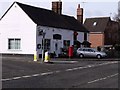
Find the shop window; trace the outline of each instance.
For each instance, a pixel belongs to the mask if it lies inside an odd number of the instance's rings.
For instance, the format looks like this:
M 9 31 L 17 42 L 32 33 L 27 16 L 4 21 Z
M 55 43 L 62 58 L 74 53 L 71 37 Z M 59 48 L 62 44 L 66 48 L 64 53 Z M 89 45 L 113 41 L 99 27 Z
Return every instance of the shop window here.
M 46 50 L 50 50 L 51 42 L 51 40 L 49 39 L 45 39 L 44 42 L 44 49 Z M 42 49 L 43 47 L 43 39 L 42 41 Z
M 64 40 L 63 43 L 64 48 L 68 48 L 70 45 L 70 40 Z

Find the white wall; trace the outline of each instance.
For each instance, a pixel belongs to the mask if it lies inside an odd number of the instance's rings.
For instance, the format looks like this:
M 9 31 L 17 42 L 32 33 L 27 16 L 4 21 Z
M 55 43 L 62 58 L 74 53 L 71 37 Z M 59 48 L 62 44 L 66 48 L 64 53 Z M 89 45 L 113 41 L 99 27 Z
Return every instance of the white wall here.
M 69 30 L 62 29 L 58 28 L 47 27 L 43 26 L 39 26 L 39 29 L 45 30 L 46 33 L 45 38 L 47 39 L 51 39 L 51 47 L 50 51 L 52 54 L 55 50 L 55 43 L 58 43 L 58 47 L 59 47 L 58 53 L 60 53 L 60 48 L 63 48 L 63 40 L 70 40 L 70 45 L 73 45 L 73 31 Z M 62 39 L 60 40 L 54 40 L 53 38 L 53 34 L 58 34 L 62 35 Z M 37 36 L 37 45 L 38 43 L 42 44 L 42 36 Z M 43 49 L 38 49 L 38 53 L 41 54 L 42 50 Z
M 35 45 L 36 47 L 36 24 L 28 17 L 26 13 L 24 13 L 22 9 L 15 3 L 13 6 L 2 19 L 0 22 L 0 41 L 3 41 L 0 44 L 1 51 L 0 52 L 1 53 L 8 53 L 23 54 L 33 54 L 36 48 Z M 8 50 L 8 38 L 20 38 L 21 40 L 21 50 Z
M 70 40 L 70 46 L 73 45 L 73 31 L 71 30 L 56 28 L 41 26 L 37 26 L 39 27 L 38 30 L 41 30 L 39 29 L 44 30 L 45 30 L 46 33 L 45 38 L 47 39 L 51 39 L 51 47 L 50 51 L 52 54 L 55 50 L 55 43 L 58 43 L 59 50 L 58 51 L 58 55 L 60 52 L 60 48 L 63 48 L 63 40 Z M 78 41 L 83 42 L 84 40 L 84 32 L 78 32 Z M 53 39 L 53 34 L 58 34 L 62 35 L 62 40 L 57 40 L 57 41 Z M 36 40 L 37 44 L 38 44 L 38 43 L 42 45 L 42 39 L 43 37 L 42 36 L 38 36 L 38 33 L 37 35 L 37 42 Z M 42 47 L 41 49 L 37 49 L 39 55 L 40 54 L 42 53 Z
M 81 42 L 81 44 L 84 40 L 84 32 L 78 32 L 77 40 Z

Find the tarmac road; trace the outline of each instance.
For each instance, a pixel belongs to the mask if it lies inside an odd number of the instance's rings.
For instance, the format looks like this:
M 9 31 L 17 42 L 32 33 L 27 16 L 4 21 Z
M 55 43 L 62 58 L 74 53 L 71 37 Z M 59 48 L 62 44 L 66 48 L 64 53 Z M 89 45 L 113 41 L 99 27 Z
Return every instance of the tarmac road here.
M 9 57 L 3 57 L 2 62 L 2 84 L 3 88 L 118 88 L 119 77 L 118 66 L 119 68 L 118 61 L 112 60 L 105 60 L 105 62 L 103 58 L 102 60 L 82 59 L 71 60 L 63 59 L 59 60 L 55 59 L 51 61 L 54 63 L 47 63 L 33 62 L 31 58 L 15 57 L 7 58 Z

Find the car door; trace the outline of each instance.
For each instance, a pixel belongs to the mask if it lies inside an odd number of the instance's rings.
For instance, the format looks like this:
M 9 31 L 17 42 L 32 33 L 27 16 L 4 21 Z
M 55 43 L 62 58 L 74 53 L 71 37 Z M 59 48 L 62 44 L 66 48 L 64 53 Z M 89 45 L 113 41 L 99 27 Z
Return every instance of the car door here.
M 88 49 L 89 55 L 89 57 L 96 57 L 96 54 L 94 50 L 92 49 Z
M 89 57 L 89 54 L 88 49 L 83 49 L 84 55 L 85 57 Z

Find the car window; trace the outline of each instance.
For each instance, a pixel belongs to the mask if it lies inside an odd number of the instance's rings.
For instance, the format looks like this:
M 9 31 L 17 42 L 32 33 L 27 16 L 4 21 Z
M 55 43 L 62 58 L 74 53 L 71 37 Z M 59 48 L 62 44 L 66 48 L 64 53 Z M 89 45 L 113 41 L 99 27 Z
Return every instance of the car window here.
M 86 49 L 83 49 L 83 51 L 86 51 Z
M 94 52 L 94 50 L 90 49 L 87 50 L 90 52 Z
M 77 50 L 82 51 L 82 49 L 80 48 Z
M 80 48 L 77 50 L 82 51 L 92 52 L 96 51 L 95 50 L 87 48 Z

